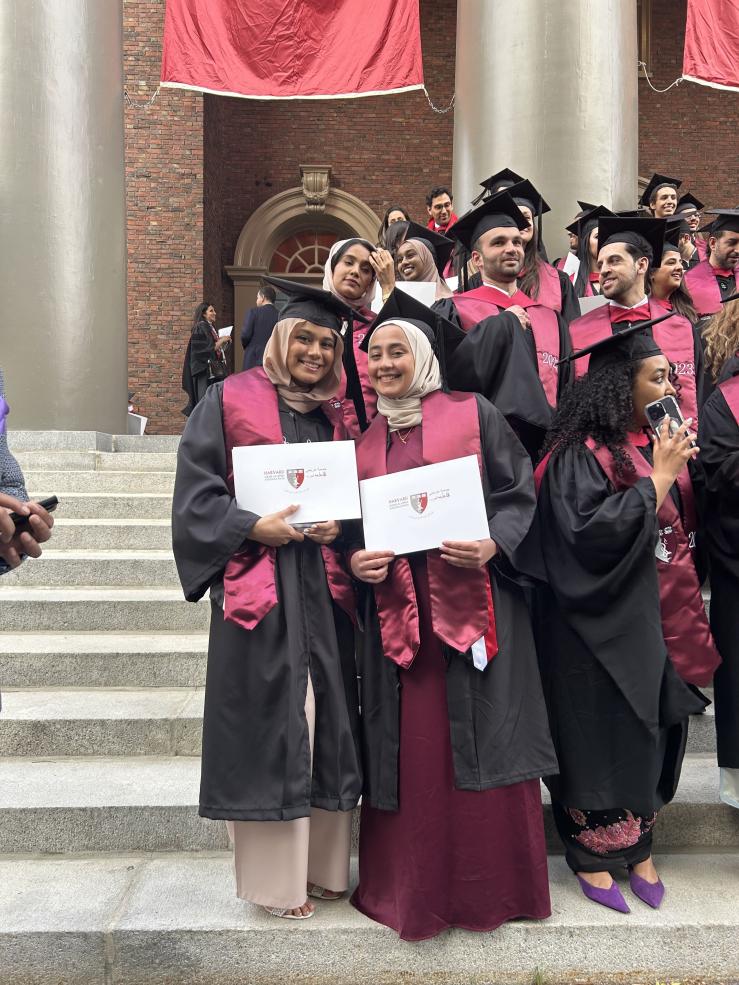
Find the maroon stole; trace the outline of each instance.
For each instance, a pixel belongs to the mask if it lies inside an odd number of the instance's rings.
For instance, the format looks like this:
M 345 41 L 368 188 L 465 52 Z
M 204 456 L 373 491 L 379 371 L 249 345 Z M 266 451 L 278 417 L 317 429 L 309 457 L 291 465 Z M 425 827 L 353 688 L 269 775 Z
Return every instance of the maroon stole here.
M 677 314 L 652 328 L 655 341 L 670 361 L 676 366 L 680 385 L 680 403 L 683 415 L 697 421 L 698 414 L 695 369 L 695 346 L 693 328 L 689 320 L 683 316 Z M 607 337 L 620 322 L 609 319 L 612 306 L 604 305 L 573 321 L 569 326 L 574 352 Z M 649 299 L 649 318 L 656 318 L 670 310 L 653 299 Z M 589 355 L 574 361 L 576 378 L 585 375 L 589 364 Z
M 540 282 L 538 294 L 534 302 L 561 313 L 562 309 L 562 290 L 559 276 L 555 267 L 543 261 L 538 267 Z
M 739 376 L 734 376 L 718 385 L 726 402 L 733 415 L 738 427 L 739 425 Z
M 696 248 L 698 255 L 700 261 L 706 260 L 708 256 L 708 245 L 706 240 L 701 236 L 693 236 L 693 242 Z
M 280 422 L 277 390 L 261 367 L 229 376 L 223 384 L 223 421 L 228 467 L 227 483 L 230 491 L 234 495 L 232 453 L 233 447 L 266 444 L 282 444 L 284 439 Z M 226 565 L 224 577 L 224 617 L 245 629 L 252 630 L 278 602 L 275 574 L 275 557 L 277 549 L 246 540 L 246 546 L 233 555 Z M 354 620 L 356 607 L 352 580 L 337 552 L 329 546 L 321 546 L 329 589 L 333 600 Z M 334 430 L 333 441 L 347 438 L 340 400 L 331 400 L 320 406 Z
M 696 310 L 702 316 L 713 314 L 721 309 L 721 294 L 714 270 L 707 258 L 686 271 L 684 280 L 692 298 Z M 739 267 L 734 270 L 735 281 L 739 290 Z
M 519 289 L 510 297 L 493 288 L 484 285 L 474 290 L 454 295 L 453 302 L 458 313 L 463 330 L 468 331 L 475 325 L 486 318 L 499 314 L 501 310 L 517 305 L 527 310 L 531 323 L 531 329 L 535 343 L 538 372 L 549 406 L 556 407 L 558 375 L 557 363 L 560 357 L 560 343 L 559 326 L 555 312 L 538 300 L 534 301 Z
M 442 560 L 439 550 L 429 550 L 426 554 L 434 635 L 454 649 L 464 653 L 478 640 L 485 636 L 488 663 L 498 650 L 490 579 L 487 568 L 471 569 L 453 567 Z M 476 455 L 482 472 L 481 441 L 477 404 L 474 394 L 435 391 L 422 400 L 423 425 L 422 432 L 423 463 L 432 464 L 470 455 Z M 410 564 L 405 556 L 392 560 L 386 580 L 373 586 L 385 656 L 403 668 L 410 667 L 421 643 L 418 609 Z M 360 480 L 387 474 L 386 460 L 388 431 L 386 418 L 378 414 L 357 444 L 357 466 Z

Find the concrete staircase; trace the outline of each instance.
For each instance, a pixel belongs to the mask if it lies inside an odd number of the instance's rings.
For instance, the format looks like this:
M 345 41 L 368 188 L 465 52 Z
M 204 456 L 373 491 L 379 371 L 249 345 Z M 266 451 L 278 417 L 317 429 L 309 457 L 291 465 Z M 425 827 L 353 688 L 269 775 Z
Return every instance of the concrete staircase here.
M 4 703 L 0 719 L 0 981 L 2 985 L 80 983 L 135 985 L 307 982 L 416 983 L 531 982 L 538 967 L 545 982 L 739 981 L 739 813 L 718 803 L 713 722 L 710 712 L 691 721 L 689 751 L 677 800 L 664 811 L 657 826 L 658 864 L 669 892 L 663 909 L 655 913 L 634 899 L 630 916 L 616 914 L 585 901 L 563 862 L 546 805 L 554 916 L 544 923 L 520 921 L 485 936 L 453 931 L 432 942 L 410 946 L 355 912 L 346 901 L 318 904 L 316 918 L 302 923 L 277 920 L 235 898 L 224 824 L 198 818 L 199 751 L 209 603 L 185 604 L 179 591 L 170 544 L 169 515 L 177 438 L 17 432 L 9 436 L 34 496 L 57 494 L 60 500 L 54 537 L 43 557 L 0 579 L 0 680 Z

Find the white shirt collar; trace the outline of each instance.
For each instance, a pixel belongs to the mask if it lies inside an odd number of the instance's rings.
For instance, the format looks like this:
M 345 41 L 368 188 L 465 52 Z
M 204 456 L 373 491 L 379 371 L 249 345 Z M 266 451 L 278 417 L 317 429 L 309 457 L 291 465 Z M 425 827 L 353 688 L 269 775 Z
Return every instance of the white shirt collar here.
M 484 286 L 498 291 L 504 295 L 509 298 L 515 294 L 518 289 L 516 284 L 514 291 L 510 294 L 506 291 L 496 285 L 487 282 L 483 277 L 482 281 Z M 515 280 L 513 283 L 515 284 Z
M 644 305 L 648 303 L 648 299 L 646 295 L 636 304 L 631 306 L 625 306 L 620 304 L 614 300 L 609 299 L 608 303 L 612 306 L 616 307 L 623 310 L 633 310 L 633 309 Z

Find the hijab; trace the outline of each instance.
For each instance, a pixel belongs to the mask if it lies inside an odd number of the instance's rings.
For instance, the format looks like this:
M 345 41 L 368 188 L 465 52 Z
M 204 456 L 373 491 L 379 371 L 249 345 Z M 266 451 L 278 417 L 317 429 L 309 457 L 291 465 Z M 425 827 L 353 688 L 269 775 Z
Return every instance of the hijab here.
M 435 283 L 436 287 L 435 300 L 452 297 L 452 292 L 444 280 L 439 274 L 435 259 L 431 251 L 423 240 L 411 237 L 405 240 L 406 243 L 411 242 L 414 244 L 423 265 L 418 281 Z
M 286 318 L 277 322 L 264 350 L 263 367 L 267 376 L 277 389 L 279 395 L 290 408 L 300 413 L 307 413 L 337 394 L 341 385 L 342 369 L 343 340 L 337 333 L 333 333 L 335 341 L 334 356 L 332 367 L 324 378 L 312 386 L 304 386 L 295 382 L 292 378 L 287 367 L 287 352 L 293 331 L 311 323 L 299 318 Z
M 415 362 L 414 374 L 409 388 L 403 396 L 392 400 L 378 394 L 377 409 L 378 413 L 385 417 L 390 431 L 395 431 L 413 427 L 421 423 L 422 419 L 421 401 L 423 397 L 436 390 L 441 389 L 442 384 L 439 364 L 429 340 L 425 334 L 413 324 L 399 319 L 390 319 L 375 328 L 372 334 L 384 326 L 393 325 L 400 327 L 406 337 Z
M 358 310 L 369 308 L 375 295 L 376 285 L 376 278 L 374 274 L 365 294 L 356 300 L 347 298 L 339 294 L 333 283 L 333 273 L 338 262 L 351 245 L 360 244 L 371 252 L 375 249 L 367 240 L 356 237 L 349 239 L 338 241 L 332 245 L 324 268 L 323 289 L 330 292 L 351 308 Z

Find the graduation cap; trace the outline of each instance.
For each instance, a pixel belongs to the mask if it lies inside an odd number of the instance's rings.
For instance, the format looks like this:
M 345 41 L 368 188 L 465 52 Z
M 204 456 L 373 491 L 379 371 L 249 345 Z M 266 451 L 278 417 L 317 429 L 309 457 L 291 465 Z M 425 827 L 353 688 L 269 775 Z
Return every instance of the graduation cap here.
M 527 228 L 528 222 L 518 208 L 509 192 L 505 191 L 486 199 L 478 206 L 468 212 L 447 229 L 447 235 L 457 240 L 469 250 L 480 236 L 491 229 L 500 227 L 509 228 L 516 228 L 521 231 Z
M 588 373 L 595 373 L 602 369 L 626 363 L 634 363 L 649 357 L 662 354 L 662 351 L 653 338 L 652 327 L 668 318 L 673 317 L 677 312 L 670 311 L 654 319 L 633 323 L 626 323 L 626 327 L 565 357 L 560 363 L 573 361 L 586 355 L 591 356 L 588 368 Z
M 713 235 L 719 232 L 728 230 L 734 232 L 739 232 L 739 208 L 731 209 L 713 209 L 707 210 L 708 214 L 716 216 L 709 228 Z
M 675 212 L 675 214 L 691 210 L 701 211 L 704 207 L 704 203 L 691 194 L 690 193 L 686 193 L 678 200 Z
M 398 320 L 409 322 L 419 329 L 429 340 L 438 358 L 444 389 L 448 392 L 446 381 L 446 356 L 452 354 L 467 335 L 464 331 L 437 312 L 423 304 L 397 286 L 389 296 L 361 343 L 360 347 L 364 352 L 368 352 L 373 333 L 384 324 L 392 323 Z
M 429 248 L 440 275 L 442 274 L 456 245 L 453 240 L 413 221 L 410 221 L 404 224 L 408 226 L 403 242 L 407 242 L 409 239 L 420 240 Z
M 366 318 L 330 292 L 307 285 L 266 275 L 263 280 L 288 296 L 288 301 L 280 313 L 280 319 L 289 318 L 301 318 L 315 325 L 329 328 L 340 333 L 343 321 L 356 321 L 367 322 Z
M 588 212 L 598 207 L 594 204 L 579 200 L 577 200 L 580 208 L 583 212 Z
M 691 232 L 690 228 L 686 220 L 681 216 L 675 216 L 666 220 L 666 224 L 662 254 L 672 251 L 678 251 L 680 238 L 683 235 Z
M 662 186 L 670 186 L 677 190 L 682 182 L 680 179 L 669 177 L 655 172 L 646 187 L 641 197 L 640 202 L 644 207 L 649 207 L 651 199 Z
M 552 210 L 543 198 L 532 182 L 527 179 L 515 184 L 506 189 L 517 205 L 523 204 L 528 207 L 534 216 L 540 216 Z
M 649 251 L 644 253 L 652 262 L 661 258 L 667 219 L 615 216 L 604 216 L 598 222 L 598 245 L 600 250 L 609 243 L 621 242 L 629 244 L 641 250 L 646 244 Z
M 580 217 L 576 219 L 569 225 L 565 227 L 567 231 L 579 237 L 583 228 L 587 223 L 599 221 L 601 217 L 614 216 L 614 212 L 602 205 L 594 206 L 589 210 L 583 213 Z
M 520 175 L 508 168 L 505 168 L 480 182 L 483 191 L 472 202 L 473 206 L 503 190 L 506 190 L 517 183 L 525 179 Z

